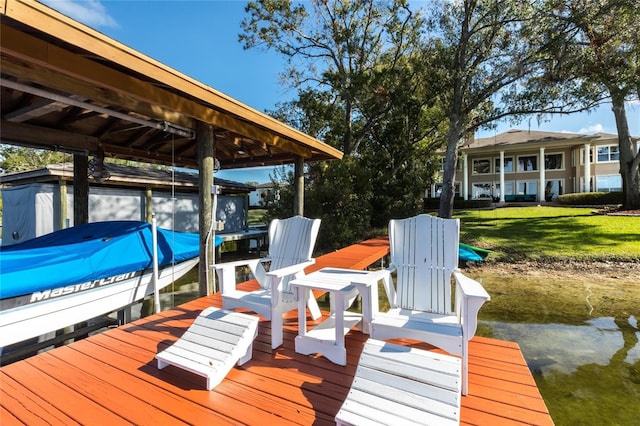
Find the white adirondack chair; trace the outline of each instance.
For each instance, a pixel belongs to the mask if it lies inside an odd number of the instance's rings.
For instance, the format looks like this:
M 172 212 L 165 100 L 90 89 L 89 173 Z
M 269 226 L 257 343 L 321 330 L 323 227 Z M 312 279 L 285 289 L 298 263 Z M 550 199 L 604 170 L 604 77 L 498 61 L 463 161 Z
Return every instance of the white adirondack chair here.
M 371 338 L 383 340 L 397 338 L 404 338 L 424 341 L 462 358 L 462 395 L 468 394 L 468 341 L 475 335 L 478 310 L 490 297 L 480 283 L 462 274 L 458 267 L 459 220 L 439 218 L 423 214 L 412 218 L 389 221 L 389 231 L 391 262 L 389 269 L 396 272 L 396 290 L 391 283 L 385 287 L 391 307 L 388 312 L 378 313 L 372 321 Z M 455 303 L 452 305 L 452 275 L 455 280 Z
M 285 219 L 274 219 L 269 226 L 269 253 L 267 258 L 243 260 L 212 265 L 218 276 L 224 309 L 246 308 L 271 321 L 271 332 L 272 348 L 276 348 L 283 343 L 283 314 L 298 307 L 295 293 L 289 284 L 292 279 L 304 276 L 304 268 L 314 264 L 315 260 L 312 255 L 320 225 L 320 219 L 310 219 L 300 216 Z M 248 266 L 261 286 L 259 290 L 248 292 L 236 289 L 236 270 L 237 266 Z M 321 315 L 316 299 L 310 294 L 308 305 L 313 319 L 318 319 Z M 269 267 L 264 268 L 269 261 Z

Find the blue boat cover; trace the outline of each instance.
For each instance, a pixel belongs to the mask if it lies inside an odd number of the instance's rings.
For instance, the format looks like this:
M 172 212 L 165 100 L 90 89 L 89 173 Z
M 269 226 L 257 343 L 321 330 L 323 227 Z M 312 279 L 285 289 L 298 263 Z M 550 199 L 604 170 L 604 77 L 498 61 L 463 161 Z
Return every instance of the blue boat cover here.
M 111 221 L 85 224 L 54 232 L 22 243 L 0 248 L 0 299 L 8 298 L 59 287 L 87 282 L 153 267 L 152 225 L 146 222 L 130 221 Z M 199 235 L 157 228 L 158 264 L 164 266 L 190 259 L 199 256 Z M 221 237 L 216 237 L 216 246 L 222 242 Z

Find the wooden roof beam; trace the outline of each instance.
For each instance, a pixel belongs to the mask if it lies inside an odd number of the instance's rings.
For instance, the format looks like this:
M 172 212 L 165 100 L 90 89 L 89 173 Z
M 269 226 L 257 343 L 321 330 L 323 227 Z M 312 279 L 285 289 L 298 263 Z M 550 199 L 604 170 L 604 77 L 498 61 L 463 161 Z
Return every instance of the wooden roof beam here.
M 48 99 L 42 99 L 30 105 L 22 107 L 13 111 L 6 113 L 3 118 L 8 121 L 21 122 L 27 121 L 31 119 L 39 117 L 53 111 L 58 111 L 64 108 L 61 104 Z
M 187 167 L 198 167 L 194 162 L 183 157 L 154 153 L 148 151 L 101 143 L 96 137 L 80 135 L 76 133 L 39 127 L 22 123 L 18 123 L 2 120 L 0 124 L 0 139 L 5 143 L 16 144 L 49 149 L 60 150 L 64 147 L 79 151 L 87 152 L 88 155 L 96 155 L 101 148 L 107 154 L 114 154 L 121 158 L 127 158 L 142 161 L 159 162 Z

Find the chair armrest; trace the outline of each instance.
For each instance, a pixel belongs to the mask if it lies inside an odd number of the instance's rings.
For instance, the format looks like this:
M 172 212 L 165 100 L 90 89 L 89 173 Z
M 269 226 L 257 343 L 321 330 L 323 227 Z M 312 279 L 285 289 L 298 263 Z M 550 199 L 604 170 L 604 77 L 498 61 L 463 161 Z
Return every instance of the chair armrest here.
M 218 277 L 220 293 L 224 294 L 233 291 L 235 291 L 237 282 L 236 281 L 236 267 L 243 266 L 248 266 L 254 275 L 255 277 L 257 274 L 257 266 L 263 259 L 247 259 L 237 261 L 214 264 L 210 265 L 210 268 L 215 270 Z
M 490 300 L 490 296 L 479 282 L 466 276 L 459 270 L 454 270 L 453 274 L 459 286 L 466 297 L 475 297 L 483 299 L 483 302 L 489 300 Z
M 462 324 L 463 328 L 463 335 L 466 340 L 471 339 L 475 334 L 477 327 L 477 319 L 478 313 L 483 304 L 490 299 L 489 295 L 479 282 L 466 276 L 459 270 L 452 271 L 456 281 L 456 310 L 458 317 Z
M 239 266 L 248 266 L 252 269 L 259 262 L 263 262 L 265 259 L 244 259 L 246 260 L 241 260 L 229 262 L 219 263 L 210 265 L 210 268 L 216 270 L 230 268 L 235 268 Z
M 269 270 L 266 274 L 266 276 L 277 278 L 281 278 L 289 275 L 293 275 L 298 273 L 302 271 L 307 267 L 311 265 L 315 264 L 315 259 L 309 259 L 309 260 L 282 268 L 273 270 Z

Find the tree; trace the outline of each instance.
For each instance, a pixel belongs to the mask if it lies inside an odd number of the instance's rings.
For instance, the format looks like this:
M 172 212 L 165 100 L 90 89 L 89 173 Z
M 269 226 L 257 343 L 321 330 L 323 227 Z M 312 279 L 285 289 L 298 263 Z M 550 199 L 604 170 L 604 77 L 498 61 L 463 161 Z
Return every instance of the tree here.
M 60 163 L 66 161 L 72 161 L 72 156 L 59 152 L 44 150 L 39 150 L 31 148 L 9 145 L 0 145 L 0 171 L 8 173 L 11 172 L 19 172 L 38 169 L 50 164 Z
M 433 160 L 442 146 L 443 136 L 446 132 L 441 109 L 437 102 L 432 101 L 438 95 L 434 90 L 434 76 L 432 64 L 433 59 L 423 54 L 414 53 L 399 60 L 393 72 L 385 74 L 382 86 L 386 90 L 377 97 L 372 98 L 363 110 L 365 115 L 369 110 L 375 111 L 379 109 L 378 105 L 384 103 L 388 113 L 371 127 L 370 141 L 361 152 L 361 165 L 371 170 L 371 177 L 373 188 L 371 226 L 376 227 L 385 227 L 390 218 L 400 218 L 417 214 L 423 211 L 424 189 L 429 185 L 434 174 L 433 165 L 437 164 Z M 383 62 L 387 59 L 382 56 L 379 61 Z
M 67 154 L 62 152 L 56 151 L 4 144 L 0 144 L 0 173 L 19 172 L 40 169 L 48 165 L 67 162 L 73 162 L 73 158 L 74 154 Z M 147 163 L 142 163 L 134 161 L 115 158 L 109 158 L 106 162 L 142 168 L 163 169 L 168 169 L 169 167 L 164 165 Z M 92 156 L 93 160 L 98 158 L 96 156 Z
M 323 92 L 335 111 L 340 111 L 342 118 L 338 140 L 328 140 L 348 155 L 357 152 L 361 142 L 367 139 L 368 129 L 387 113 L 387 109 L 369 110 L 365 117 L 362 112 L 362 103 L 376 95 L 376 81 L 384 70 L 377 68 L 381 65 L 378 59 L 384 53 L 389 59 L 384 65 L 393 69 L 397 61 L 417 47 L 422 23 L 421 18 L 410 11 L 406 0 L 383 2 L 372 0 L 355 1 L 337 0 L 313 0 L 309 2 L 294 2 L 290 0 L 262 0 L 254 2 L 249 2 L 245 9 L 249 16 L 242 21 L 243 34 L 238 37 L 246 49 L 260 47 L 277 51 L 287 59 L 289 67 L 283 77 L 290 86 L 303 91 Z
M 245 49 L 262 45 L 279 52 L 292 63 L 286 81 L 298 90 L 298 98 L 280 106 L 271 115 L 344 151 L 346 155 L 341 162 L 306 164 L 306 212 L 324 220 L 318 245 L 327 248 L 336 248 L 360 239 L 373 226 L 385 226 L 391 215 L 413 214 L 422 208 L 427 153 L 434 150 L 429 138 L 439 126 L 431 124 L 431 94 L 425 94 L 426 88 L 432 87 L 422 82 L 420 40 L 421 16 L 411 12 L 405 1 L 381 2 L 314 1 L 293 6 L 289 1 L 264 1 L 249 4 L 247 10 L 251 16 L 243 21 Z
M 439 6 L 432 3 L 434 30 L 425 49 L 434 51 L 440 70 L 438 74 L 439 80 L 434 82 L 438 87 L 439 97 L 435 100 L 442 106 L 448 126 L 444 165 L 443 186 L 438 213 L 440 217 L 451 218 L 453 210 L 455 173 L 457 165 L 459 144 L 479 127 L 488 125 L 497 120 L 515 112 L 499 101 L 501 96 L 516 83 L 532 72 L 538 61 L 536 50 L 530 48 L 530 28 L 535 22 L 535 10 L 530 2 L 515 0 L 461 0 L 444 2 Z
M 633 0 L 545 0 L 544 5 L 545 19 L 540 21 L 544 35 L 541 53 L 548 57 L 541 71 L 532 77 L 527 84 L 528 89 L 522 93 L 521 99 L 534 105 L 555 106 L 556 110 L 566 111 L 567 107 L 575 109 L 590 109 L 605 101 L 611 101 L 618 134 L 620 169 L 623 185 L 624 209 L 640 209 L 640 153 L 630 134 L 625 106 L 625 101 L 640 99 L 640 2 Z

